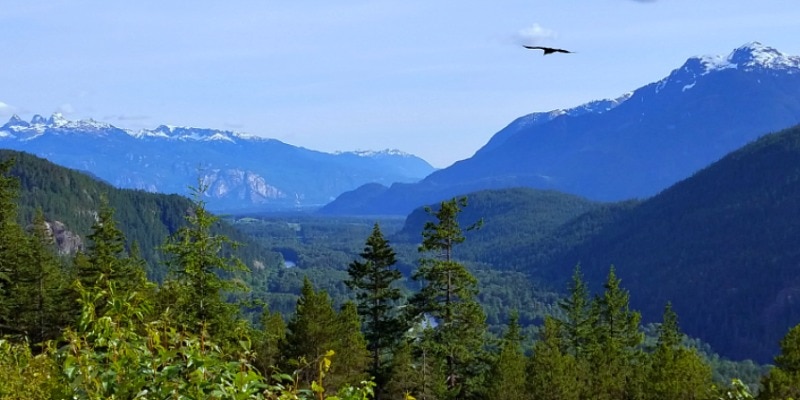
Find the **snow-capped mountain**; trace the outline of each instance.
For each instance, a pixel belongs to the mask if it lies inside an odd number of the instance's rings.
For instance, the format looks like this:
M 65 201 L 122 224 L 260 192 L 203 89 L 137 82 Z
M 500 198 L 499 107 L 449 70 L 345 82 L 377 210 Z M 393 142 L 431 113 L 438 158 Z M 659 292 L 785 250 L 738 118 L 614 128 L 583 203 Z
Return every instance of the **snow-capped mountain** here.
M 404 214 L 419 206 L 476 190 L 520 186 L 553 189 L 584 196 L 596 200 L 617 200 L 651 196 L 764 134 L 792 126 L 800 123 L 800 57 L 788 55 L 756 41 L 735 49 L 727 56 L 693 56 L 666 77 L 613 100 L 601 100 L 570 109 L 530 114 L 519 118 L 500 131 L 472 157 L 435 172 L 417 184 L 377 188 L 374 184 L 346 194 L 322 209 L 333 213 L 355 213 Z M 356 203 L 357 209 L 346 205 Z
M 37 114 L 28 122 L 15 115 L 0 128 L 0 147 L 29 152 L 70 168 L 84 170 L 118 187 L 140 189 L 154 192 L 187 194 L 187 188 L 201 183 L 206 186 L 209 207 L 220 211 L 280 209 L 321 206 L 340 194 L 369 182 L 415 182 L 435 170 L 428 163 L 418 157 L 393 150 L 374 152 L 361 151 L 330 154 L 293 146 L 276 140 L 230 131 L 162 125 L 154 129 L 131 131 L 93 120 L 70 121 L 60 114 L 53 114 L 49 119 Z

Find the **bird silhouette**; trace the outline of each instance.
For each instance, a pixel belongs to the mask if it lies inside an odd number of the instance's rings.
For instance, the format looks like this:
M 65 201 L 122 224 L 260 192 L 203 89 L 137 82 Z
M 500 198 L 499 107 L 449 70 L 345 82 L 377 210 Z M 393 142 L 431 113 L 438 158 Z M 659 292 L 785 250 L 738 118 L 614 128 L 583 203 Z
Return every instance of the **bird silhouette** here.
M 524 48 L 528 49 L 543 50 L 543 55 L 546 55 L 554 53 L 573 53 L 572 51 L 556 48 L 537 46 L 535 46 L 523 45 Z

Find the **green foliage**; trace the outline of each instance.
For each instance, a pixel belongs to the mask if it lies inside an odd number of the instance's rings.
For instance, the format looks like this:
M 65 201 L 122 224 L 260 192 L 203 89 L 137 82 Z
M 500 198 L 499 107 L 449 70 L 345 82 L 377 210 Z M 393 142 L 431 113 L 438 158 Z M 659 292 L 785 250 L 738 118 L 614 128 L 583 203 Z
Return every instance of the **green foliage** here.
M 587 366 L 585 362 L 578 362 L 574 355 L 563 351 L 570 345 L 563 340 L 562 324 L 551 318 L 546 318 L 540 340 L 535 343 L 532 354 L 528 362 L 527 375 L 527 390 L 532 399 L 553 400 L 578 400 L 585 394 L 589 395 L 587 380 L 589 379 Z
M 218 219 L 207 211 L 204 202 L 199 199 L 205 189 L 201 188 L 196 190 L 192 210 L 186 217 L 188 225 L 179 229 L 164 246 L 164 251 L 172 257 L 168 260 L 171 274 L 164 290 L 176 292 L 167 299 L 172 300 L 166 304 L 166 309 L 173 311 L 176 319 L 186 329 L 198 333 L 205 329 L 215 335 L 231 335 L 237 328 L 238 307 L 226 302 L 222 296 L 228 293 L 246 291 L 246 286 L 241 280 L 225 279 L 225 273 L 230 278 L 237 277 L 232 273 L 249 272 L 247 268 L 237 257 L 224 255 L 225 248 L 234 248 L 239 244 L 222 235 L 214 234 L 211 229 Z
M 631 293 L 631 305 L 642 313 L 644 321 L 653 322 L 660 320 L 663 304 L 670 300 L 681 318 L 683 329 L 691 336 L 701 337 L 726 357 L 734 359 L 750 358 L 760 363 L 769 362 L 778 351 L 779 338 L 800 319 L 800 311 L 792 300 L 800 255 L 797 244 L 797 222 L 800 216 L 800 152 L 800 126 L 766 135 L 651 198 L 625 206 L 616 204 L 592 211 L 559 227 L 548 238 L 530 243 L 524 251 L 543 255 L 539 258 L 526 258 L 510 253 L 506 262 L 530 270 L 532 279 L 558 285 L 567 280 L 569 272 L 562 267 L 580 261 L 590 287 L 600 287 L 609 264 L 617 265 L 617 273 Z
M 280 351 L 285 342 L 287 330 L 285 321 L 279 312 L 271 312 L 265 308 L 262 313 L 260 321 L 261 329 L 254 332 L 253 335 L 254 348 L 256 356 L 254 364 L 264 376 L 269 376 L 276 372 L 278 365 L 282 364 L 282 359 Z
M 720 400 L 751 400 L 755 398 L 751 393 L 747 385 L 746 385 L 741 381 L 737 379 L 733 379 L 729 388 L 725 388 L 721 390 L 721 394 L 717 398 Z M 783 399 L 786 400 L 792 400 L 790 399 Z
M 646 398 L 653 399 L 710 399 L 712 395 L 712 376 L 711 367 L 701 357 L 695 349 L 687 348 L 682 345 L 682 335 L 678 326 L 677 316 L 671 307 L 671 303 L 666 304 L 662 323 L 659 328 L 659 332 L 657 348 L 650 356 L 650 364 L 645 387 Z
M 64 168 L 29 154 L 0 149 L 0 160 L 15 159 L 9 170 L 19 188 L 18 221 L 24 227 L 33 221 L 37 209 L 41 209 L 48 222 L 58 221 L 64 224 L 66 229 L 84 238 L 91 233 L 102 205 L 102 199 L 106 199 L 110 208 L 114 210 L 117 227 L 127 236 L 125 247 L 129 254 L 134 242 L 139 245 L 141 258 L 146 262 L 147 278 L 159 283 L 165 279 L 167 272 L 162 254 L 159 250 L 168 236 L 173 234 L 186 223 L 184 216 L 192 207 L 191 202 L 183 196 L 158 194 L 137 190 L 117 189 L 82 173 Z M 227 222 L 214 225 L 213 231 L 247 245 L 236 249 L 236 255 L 254 270 L 253 278 L 249 283 L 256 289 L 260 288 L 256 283 L 266 281 L 266 277 L 275 272 L 280 262 L 280 256 L 268 250 L 234 229 Z
M 306 280 L 300 297 L 297 302 L 296 312 L 289 321 L 285 347 L 282 352 L 287 362 L 286 366 L 298 370 L 301 386 L 307 386 L 322 379 L 314 361 L 322 358 L 330 351 L 334 351 L 341 360 L 340 365 L 331 370 L 328 379 L 335 383 L 349 383 L 358 382 L 366 378 L 364 374 L 368 361 L 366 343 L 360 333 L 360 323 L 355 307 L 352 303 L 337 314 L 329 297 L 324 291 L 315 291 L 310 281 Z
M 800 325 L 795 325 L 786 335 L 781 341 L 780 345 L 781 349 L 781 353 L 775 357 L 775 367 L 766 375 L 762 381 L 762 389 L 757 399 L 785 399 L 792 398 L 796 399 L 800 398 Z
M 483 220 L 481 229 L 463 233 L 469 244 L 459 249 L 459 259 L 491 264 L 497 270 L 523 270 L 535 260 L 551 252 L 546 249 L 532 249 L 531 244 L 544 239 L 562 225 L 576 217 L 600 206 L 600 204 L 573 195 L 551 191 L 528 188 L 511 188 L 505 189 L 481 191 L 469 194 L 469 206 L 458 216 L 459 222 L 467 226 L 474 221 Z M 430 215 L 421 207 L 409 215 L 403 228 L 397 235 L 396 242 L 416 242 L 426 222 L 430 221 Z
M 494 362 L 488 379 L 489 385 L 487 392 L 495 398 L 499 398 L 511 400 L 524 400 L 526 397 L 526 382 L 525 369 L 526 359 L 522 347 L 522 343 L 523 337 L 516 313 L 512 313 L 511 319 L 509 321 L 507 331 L 502 339 L 499 354 Z
M 42 400 L 55 398 L 59 389 L 57 377 L 58 373 L 56 362 L 46 354 L 33 355 L 27 342 L 15 343 L 5 339 L 0 339 L 0 377 L 0 399 L 7 400 Z
M 577 359 L 583 360 L 587 358 L 591 347 L 596 339 L 594 330 L 597 324 L 598 315 L 591 312 L 590 307 L 590 300 L 588 288 L 582 277 L 579 264 L 574 271 L 568 297 L 561 301 L 559 305 L 563 311 L 564 319 L 560 321 L 563 328 L 566 341 L 566 348 L 569 353 Z
M 419 268 L 413 277 L 424 285 L 410 301 L 412 315 L 418 318 L 426 316 L 434 319 L 437 324 L 433 331 L 433 353 L 445 361 L 448 396 L 456 398 L 468 398 L 475 395 L 484 389 L 483 380 L 485 372 L 481 361 L 486 330 L 485 316 L 481 307 L 474 298 L 478 294 L 476 278 L 462 265 L 453 259 L 454 246 L 465 240 L 457 218 L 462 208 L 467 205 L 466 198 L 454 199 L 441 203 L 437 211 L 427 210 L 437 221 L 426 223 L 422 234 L 423 240 L 419 251 L 431 258 L 423 258 Z
M 396 283 L 403 275 L 394 267 L 397 261 L 395 253 L 383 235 L 377 222 L 371 235 L 367 238 L 365 248 L 360 255 L 363 261 L 354 261 L 349 265 L 348 272 L 350 279 L 345 282 L 349 288 L 355 291 L 358 304 L 358 313 L 364 321 L 364 336 L 367 342 L 367 349 L 371 351 L 372 363 L 370 372 L 377 382 L 377 391 L 381 392 L 388 379 L 388 371 L 381 367 L 407 328 L 396 309 L 398 301 L 402 298 L 402 294 Z

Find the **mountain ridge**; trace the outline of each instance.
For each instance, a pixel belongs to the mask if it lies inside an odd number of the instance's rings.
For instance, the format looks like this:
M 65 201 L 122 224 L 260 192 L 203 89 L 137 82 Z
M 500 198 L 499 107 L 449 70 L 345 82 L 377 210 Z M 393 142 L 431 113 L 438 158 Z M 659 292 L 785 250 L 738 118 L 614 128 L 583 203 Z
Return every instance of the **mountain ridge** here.
M 333 214 L 406 214 L 418 206 L 472 191 L 519 186 L 557 190 L 599 201 L 613 201 L 651 196 L 743 145 L 763 135 L 800 123 L 800 57 L 786 55 L 768 46 L 753 41 L 736 49 L 726 57 L 692 57 L 666 77 L 637 89 L 610 108 L 576 115 L 556 111 L 534 123 L 522 116 L 500 131 L 471 157 L 434 172 L 416 184 L 393 185 L 382 193 L 372 190 L 363 195 L 373 197 L 356 201 L 361 206 L 353 210 L 335 201 L 322 208 L 321 212 Z M 357 189 L 346 196 L 351 201 L 359 195 Z
M 325 204 L 343 192 L 368 182 L 411 182 L 419 180 L 435 169 L 419 157 L 394 149 L 327 153 L 294 146 L 277 140 L 234 131 L 161 125 L 153 129 L 129 130 L 93 120 L 69 121 L 62 114 L 56 113 L 47 119 L 37 114 L 28 122 L 14 114 L 0 129 L 0 147 L 29 152 L 70 168 L 87 171 L 117 187 L 139 189 L 153 192 L 187 194 L 186 188 L 200 184 L 208 186 L 207 200 L 211 209 L 221 211 L 309 209 Z

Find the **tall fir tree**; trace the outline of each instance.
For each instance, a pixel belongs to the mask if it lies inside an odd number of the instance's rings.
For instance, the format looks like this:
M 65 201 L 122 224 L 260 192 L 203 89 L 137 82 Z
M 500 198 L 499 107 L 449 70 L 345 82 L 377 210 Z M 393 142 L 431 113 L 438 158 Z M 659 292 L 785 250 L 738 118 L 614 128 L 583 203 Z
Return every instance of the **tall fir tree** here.
M 488 392 L 492 397 L 510 400 L 526 400 L 526 378 L 525 374 L 526 360 L 522 346 L 523 337 L 518 314 L 515 310 L 510 317 L 507 330 L 502 339 L 499 355 L 494 362 L 488 382 Z
M 334 387 L 345 383 L 356 384 L 367 378 L 366 372 L 369 362 L 369 354 L 366 347 L 366 343 L 360 330 L 360 323 L 355 304 L 348 303 L 337 313 L 328 294 L 322 290 L 315 290 L 309 279 L 305 278 L 294 314 L 287 323 L 288 330 L 281 355 L 286 358 L 284 367 L 299 370 L 300 382 L 307 386 L 321 378 L 318 363 L 332 350 L 332 368 L 326 373 L 324 379 Z
M 15 305 L 13 285 L 16 280 L 19 266 L 24 264 L 26 236 L 23 229 L 19 225 L 17 221 L 17 201 L 19 186 L 18 180 L 10 175 L 10 170 L 15 160 L 10 159 L 0 163 L 0 333 L 20 334 L 25 333 L 13 324 L 13 310 Z
M 595 333 L 598 336 L 590 355 L 592 389 L 598 399 L 614 399 L 635 397 L 643 382 L 643 355 L 639 347 L 643 340 L 643 335 L 639 330 L 640 314 L 629 309 L 629 293 L 621 287 L 621 282 L 612 266 L 605 282 L 603 294 L 595 300 L 597 319 Z
M 527 375 L 527 391 L 530 399 L 543 400 L 577 400 L 591 397 L 583 375 L 587 373 L 586 364 L 577 360 L 574 355 L 565 351 L 570 345 L 564 341 L 565 336 L 560 322 L 550 317 L 546 317 L 539 339 L 534 345 L 532 354 L 528 362 Z
M 593 309 L 588 287 L 581 274 L 580 265 L 576 265 L 569 288 L 569 296 L 560 302 L 559 305 L 563 313 L 565 318 L 560 321 L 564 332 L 566 349 L 578 360 L 585 360 L 591 347 L 596 339 L 594 332 L 596 324 L 597 316 Z
M 300 381 L 307 385 L 319 378 L 318 370 L 315 363 L 331 350 L 335 351 L 337 330 L 337 316 L 330 298 L 325 291 L 316 291 L 308 278 L 305 278 L 297 303 L 295 312 L 289 320 L 287 326 L 288 330 L 284 347 L 282 353 L 286 359 L 286 368 L 301 368 Z
M 211 230 L 220 219 L 210 213 L 201 198 L 206 188 L 201 185 L 193 191 L 192 208 L 186 216 L 187 225 L 182 227 L 169 238 L 163 249 L 169 257 L 167 262 L 170 269 L 169 279 L 162 290 L 162 302 L 173 303 L 161 305 L 166 308 L 172 308 L 178 321 L 184 328 L 197 333 L 205 331 L 216 336 L 222 343 L 233 343 L 242 327 L 238 306 L 226 302 L 223 295 L 244 291 L 248 288 L 239 281 L 230 278 L 234 273 L 249 273 L 248 268 L 235 256 L 225 255 L 239 245 L 224 235 L 216 234 Z M 221 274 L 227 274 L 229 278 L 223 278 Z
M 421 400 L 423 398 L 417 392 L 417 388 L 422 386 L 420 383 L 420 375 L 418 365 L 415 361 L 412 346 L 410 342 L 403 341 L 396 348 L 390 361 L 392 367 L 388 370 L 392 372 L 383 389 L 384 398 L 393 399 L 403 399 L 408 395 Z
M 280 351 L 283 346 L 286 339 L 286 324 L 282 315 L 278 312 L 271 312 L 265 307 L 262 313 L 260 320 L 261 329 L 254 334 L 254 348 L 256 352 L 256 357 L 254 364 L 264 376 L 270 376 L 278 370 L 278 367 L 282 360 Z
M 372 360 L 370 372 L 375 379 L 377 386 L 375 391 L 376 399 L 381 399 L 390 373 L 383 365 L 407 328 L 401 316 L 396 312 L 398 303 L 402 296 L 396 282 L 402 278 L 402 274 L 394 266 L 397 262 L 395 253 L 383 235 L 377 222 L 371 234 L 367 239 L 364 249 L 360 254 L 362 260 L 353 261 L 348 268 L 349 279 L 345 283 L 350 289 L 355 290 L 358 303 L 358 313 L 364 322 L 364 334 Z
M 142 291 L 147 283 L 145 270 L 137 261 L 128 256 L 126 249 L 126 237 L 118 227 L 114 217 L 114 209 L 110 207 L 106 198 L 102 197 L 96 220 L 92 227 L 92 232 L 88 235 L 89 243 L 87 251 L 77 253 L 73 262 L 74 271 L 82 289 L 98 294 L 95 298 L 95 307 L 98 315 L 102 315 L 108 303 L 109 290 L 115 292 L 119 296 L 124 297 L 132 293 Z M 72 295 L 78 297 L 77 292 Z
M 37 209 L 28 239 L 26 263 L 20 266 L 17 277 L 14 283 L 14 290 L 16 294 L 16 308 L 13 313 L 16 320 L 16 325 L 27 332 L 31 343 L 38 343 L 57 338 L 62 328 L 74 321 L 70 312 L 69 286 L 62 269 L 62 265 L 56 257 L 53 240 L 41 209 Z
M 336 318 L 336 327 L 333 362 L 328 380 L 331 387 L 340 387 L 346 385 L 356 386 L 361 382 L 370 378 L 367 372 L 370 362 L 370 354 L 367 348 L 367 343 L 361 331 L 361 323 L 355 303 L 348 301 L 343 305 Z
M 658 333 L 657 347 L 650 357 L 649 369 L 644 389 L 645 399 L 682 399 L 695 400 L 712 398 L 712 373 L 711 368 L 694 349 L 690 349 L 682 345 L 682 334 L 679 329 L 677 315 L 672 309 L 671 304 L 667 303 Z
M 455 246 L 465 240 L 457 216 L 467 204 L 466 198 L 461 197 L 442 202 L 436 212 L 427 207 L 427 212 L 436 218 L 436 222 L 427 222 L 422 231 L 423 240 L 419 250 L 425 255 L 418 270 L 413 275 L 414 279 L 422 282 L 422 288 L 411 300 L 411 309 L 416 316 L 428 316 L 434 319 L 437 325 L 434 329 L 435 350 L 445 361 L 447 397 L 459 399 L 473 398 L 484 389 L 486 366 L 483 347 L 486 328 L 485 315 L 476 298 L 478 293 L 477 280 L 463 265 L 455 260 L 453 252 Z M 480 222 L 466 229 L 477 228 Z

